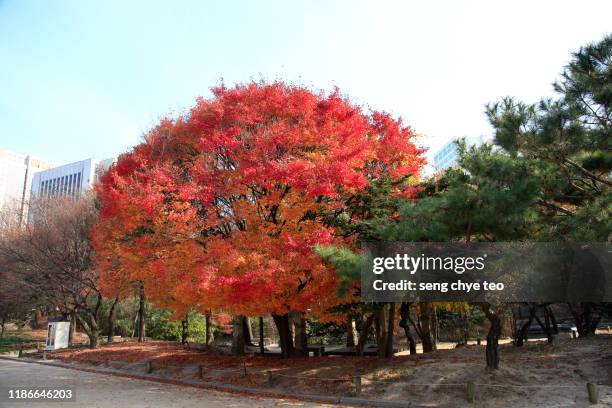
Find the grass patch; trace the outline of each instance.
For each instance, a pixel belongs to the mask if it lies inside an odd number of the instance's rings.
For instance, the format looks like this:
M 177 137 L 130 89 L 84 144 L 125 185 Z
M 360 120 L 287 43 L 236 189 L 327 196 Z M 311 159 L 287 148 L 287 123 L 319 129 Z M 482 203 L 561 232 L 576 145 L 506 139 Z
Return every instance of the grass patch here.
M 15 345 L 21 342 L 31 342 L 36 340 L 30 336 L 20 331 L 7 331 L 4 335 L 0 340 L 0 353 L 4 353 L 15 349 Z

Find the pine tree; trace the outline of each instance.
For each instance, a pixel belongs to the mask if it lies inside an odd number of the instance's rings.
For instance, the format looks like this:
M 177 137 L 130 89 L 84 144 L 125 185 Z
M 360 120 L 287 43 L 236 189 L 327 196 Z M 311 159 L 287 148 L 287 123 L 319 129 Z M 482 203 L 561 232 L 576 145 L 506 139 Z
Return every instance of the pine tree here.
M 540 211 L 546 218 L 546 223 L 549 227 L 543 236 L 551 240 L 606 241 L 611 238 L 612 226 L 612 181 L 610 177 L 612 169 L 612 34 L 598 43 L 583 47 L 573 55 L 573 59 L 564 69 L 561 79 L 553 86 L 560 96 L 556 99 L 545 99 L 535 104 L 530 105 L 508 98 L 487 107 L 487 113 L 495 132 L 495 143 L 515 157 L 526 157 L 534 160 L 542 185 L 542 194 L 538 201 Z
M 516 240 L 530 238 L 538 221 L 538 215 L 535 209 L 535 203 L 540 192 L 539 179 L 534 173 L 533 163 L 529 158 L 513 157 L 486 144 L 479 147 L 468 147 L 461 141 L 458 146 L 460 157 L 458 168 L 449 170 L 439 179 L 425 184 L 419 200 L 406 202 L 400 208 L 399 222 L 393 223 L 380 222 L 380 235 L 383 240 L 413 242 L 429 241 L 448 242 L 462 242 L 483 241 L 487 242 Z M 501 315 L 503 311 L 503 305 L 493 305 L 483 302 L 480 306 L 491 323 L 491 327 L 487 337 L 486 359 L 488 367 L 496 369 L 499 365 L 498 340 L 501 333 Z
M 537 202 L 542 221 L 539 239 L 545 241 L 577 242 L 594 241 L 609 242 L 612 237 L 612 116 L 612 35 L 608 35 L 598 43 L 585 46 L 573 55 L 554 88 L 558 95 L 557 99 L 545 99 L 535 104 L 530 105 L 508 98 L 487 107 L 487 113 L 495 131 L 495 142 L 514 157 L 526 157 L 533 161 L 542 186 Z M 602 304 L 582 303 L 569 305 L 581 336 L 593 334 L 601 314 L 610 309 L 609 305 Z M 592 316 L 595 311 L 599 311 L 599 317 Z

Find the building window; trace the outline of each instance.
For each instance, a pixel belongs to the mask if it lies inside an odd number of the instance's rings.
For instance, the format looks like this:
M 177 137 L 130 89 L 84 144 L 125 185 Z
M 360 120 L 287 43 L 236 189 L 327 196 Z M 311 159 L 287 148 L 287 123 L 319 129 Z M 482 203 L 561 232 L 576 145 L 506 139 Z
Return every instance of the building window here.
M 81 190 L 81 184 L 82 172 L 80 172 L 78 173 L 77 182 L 77 192 L 80 192 Z

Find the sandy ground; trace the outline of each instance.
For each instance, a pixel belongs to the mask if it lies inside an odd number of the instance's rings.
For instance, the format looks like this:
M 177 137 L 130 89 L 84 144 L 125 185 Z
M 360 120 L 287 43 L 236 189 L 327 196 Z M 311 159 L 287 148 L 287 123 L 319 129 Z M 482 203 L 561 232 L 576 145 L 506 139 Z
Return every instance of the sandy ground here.
M 529 342 L 521 348 L 506 344 L 500 346 L 501 361 L 499 370 L 488 372 L 484 366 L 483 346 L 468 346 L 453 350 L 441 351 L 415 361 L 412 365 L 406 364 L 387 370 L 377 370 L 364 381 L 364 389 L 372 394 L 378 394 L 379 398 L 392 400 L 410 397 L 422 404 L 435 406 L 439 404 L 451 407 L 466 407 L 466 382 L 471 381 L 476 383 L 476 407 L 502 406 L 507 407 L 612 407 L 612 335 L 575 340 L 561 339 L 550 345 L 545 342 Z M 591 406 L 587 398 L 586 382 L 599 383 L 600 403 Z M 433 384 L 423 387 L 419 384 Z
M 432 406 L 466 407 L 466 383 L 472 381 L 476 383 L 476 407 L 560 407 L 589 406 L 586 390 L 586 382 L 598 384 L 601 406 L 612 406 L 612 334 L 603 334 L 594 337 L 581 339 L 559 338 L 551 345 L 543 341 L 530 341 L 521 348 L 508 344 L 500 345 L 501 362 L 499 370 L 488 372 L 485 368 L 484 345 L 470 345 L 454 349 L 442 347 L 438 352 L 413 356 L 399 355 L 389 361 L 373 357 L 320 357 L 284 359 L 253 356 L 239 357 L 184 350 L 174 342 L 150 342 L 142 344 L 119 344 L 97 349 L 63 350 L 50 353 L 49 357 L 71 363 L 104 366 L 107 358 L 110 367 L 128 373 L 145 374 L 148 360 L 153 362 L 155 376 L 171 379 L 197 379 L 198 363 L 204 366 L 204 379 L 253 387 L 268 387 L 266 371 L 271 370 L 274 376 L 274 388 L 323 395 L 353 395 L 352 377 L 359 374 L 362 378 L 362 398 L 403 401 Z
M 136 407 L 140 408 L 159 407 L 193 408 L 212 407 L 234 408 L 249 407 L 317 407 L 322 405 L 290 400 L 266 399 L 251 398 L 207 390 L 118 377 L 34 364 L 0 360 L 0 407 L 6 408 L 13 407 L 19 408 L 43 406 L 62 408 L 91 407 L 102 408 Z M 49 403 L 41 402 L 9 402 L 7 390 L 18 388 L 35 388 L 48 387 L 63 389 L 69 388 L 75 391 L 76 401 L 56 402 Z

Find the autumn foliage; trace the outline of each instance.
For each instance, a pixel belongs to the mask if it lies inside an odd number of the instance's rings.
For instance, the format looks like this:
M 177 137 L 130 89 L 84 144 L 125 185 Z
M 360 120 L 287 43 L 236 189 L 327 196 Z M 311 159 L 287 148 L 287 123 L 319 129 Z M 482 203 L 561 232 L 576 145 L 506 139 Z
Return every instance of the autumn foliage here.
M 246 315 L 283 314 L 296 310 L 323 316 L 330 307 L 343 301 L 337 294 L 338 276 L 312 251 L 315 244 L 351 245 L 350 238 L 338 231 L 336 220 L 351 220 L 351 198 L 375 180 L 385 176 L 395 182 L 398 196 L 409 194 L 422 164 L 421 152 L 413 143 L 410 129 L 386 113 L 366 113 L 336 92 L 325 94 L 277 82 L 214 88 L 212 99 L 199 99 L 189 112 L 175 119 L 164 119 L 147 134 L 144 141 L 119 159 L 117 163 L 103 178 L 97 190 L 101 206 L 100 218 L 93 235 L 105 290 L 113 294 L 135 281 L 144 282 L 148 298 L 181 314 L 188 309 L 217 310 Z

